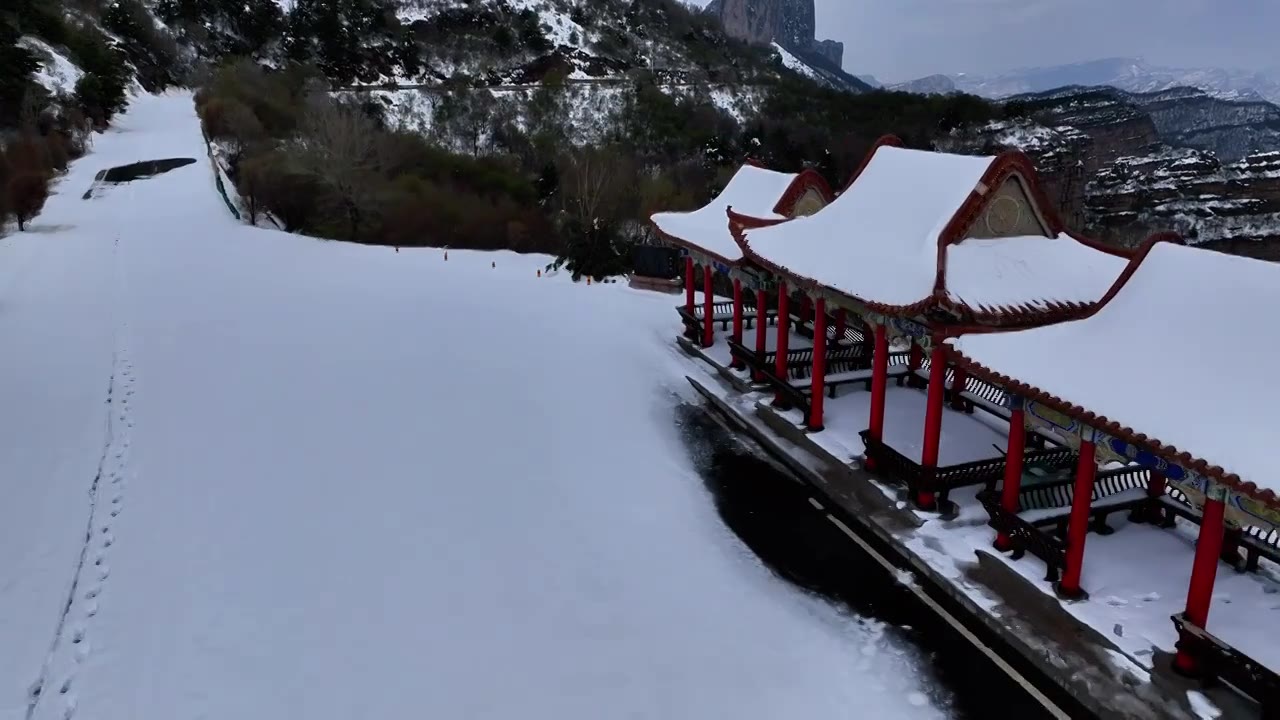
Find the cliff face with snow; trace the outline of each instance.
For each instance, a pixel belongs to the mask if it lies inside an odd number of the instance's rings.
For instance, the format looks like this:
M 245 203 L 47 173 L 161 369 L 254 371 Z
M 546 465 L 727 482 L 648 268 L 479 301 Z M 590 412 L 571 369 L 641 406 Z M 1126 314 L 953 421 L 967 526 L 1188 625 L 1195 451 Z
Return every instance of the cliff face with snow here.
M 814 0 L 713 0 L 707 10 L 718 16 L 731 36 L 757 44 L 776 42 L 795 52 L 816 54 L 839 69 L 842 65 L 843 43 L 830 40 L 818 40 L 816 36 L 816 16 Z
M 1129 245 L 1141 241 L 1154 227 L 1179 231 L 1189 242 L 1241 254 L 1280 261 L 1280 152 L 1260 153 L 1236 162 L 1224 163 L 1211 154 L 1198 150 L 1162 148 L 1144 155 L 1121 158 L 1097 174 L 1086 188 L 1087 211 L 1093 225 L 1112 239 Z

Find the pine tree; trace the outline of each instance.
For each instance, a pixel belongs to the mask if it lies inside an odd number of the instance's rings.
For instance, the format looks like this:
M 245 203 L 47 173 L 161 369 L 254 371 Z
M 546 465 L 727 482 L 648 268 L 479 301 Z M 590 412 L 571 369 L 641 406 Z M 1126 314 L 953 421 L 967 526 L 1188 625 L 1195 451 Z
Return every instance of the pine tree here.
M 0 74 L 0 127 L 11 127 L 17 123 L 27 94 L 33 86 L 32 76 L 41 66 L 33 53 L 18 44 L 19 34 L 8 18 L 0 15 L 0 68 L 4 69 Z

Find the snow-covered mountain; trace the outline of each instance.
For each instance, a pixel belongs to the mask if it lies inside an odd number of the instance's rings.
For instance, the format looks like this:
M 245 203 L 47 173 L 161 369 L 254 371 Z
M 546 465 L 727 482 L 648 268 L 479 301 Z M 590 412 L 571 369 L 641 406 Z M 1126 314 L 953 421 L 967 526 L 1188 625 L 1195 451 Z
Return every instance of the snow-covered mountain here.
M 1219 68 L 1180 68 L 1156 65 L 1139 58 L 1110 58 L 1070 64 L 1019 69 L 993 75 L 959 73 L 947 75 L 957 90 L 986 97 L 999 98 L 1023 93 L 1040 92 L 1071 85 L 1109 86 L 1128 91 L 1142 93 L 1162 91 L 1178 87 L 1196 87 L 1215 97 L 1234 100 L 1267 100 L 1280 103 L 1280 73 Z

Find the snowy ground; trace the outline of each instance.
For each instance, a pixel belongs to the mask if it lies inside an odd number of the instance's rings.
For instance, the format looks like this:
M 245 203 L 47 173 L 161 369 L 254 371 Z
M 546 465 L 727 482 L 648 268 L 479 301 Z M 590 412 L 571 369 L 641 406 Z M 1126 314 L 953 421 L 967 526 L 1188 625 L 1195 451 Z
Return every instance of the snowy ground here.
M 671 344 L 672 296 L 535 275 L 544 257 L 360 247 L 253 229 L 234 222 L 217 194 L 189 94 L 141 98 L 60 183 L 32 232 L 0 240 L 0 331 L 7 340 L 0 386 L 0 668 L 0 718 L 254 718 L 939 717 L 922 698 L 930 678 L 910 652 L 866 654 L 866 646 L 894 642 L 774 577 L 723 527 L 679 440 L 672 410 L 687 366 Z M 161 156 L 198 159 L 186 168 L 79 199 L 97 170 Z

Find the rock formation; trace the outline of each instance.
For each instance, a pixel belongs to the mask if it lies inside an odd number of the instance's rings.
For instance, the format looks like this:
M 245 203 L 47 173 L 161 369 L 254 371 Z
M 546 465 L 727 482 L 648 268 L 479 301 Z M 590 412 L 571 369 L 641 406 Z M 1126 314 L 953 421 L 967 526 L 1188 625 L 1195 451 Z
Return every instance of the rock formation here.
M 843 43 L 829 40 L 818 41 L 816 37 L 816 17 L 814 0 L 713 0 L 707 10 L 719 17 L 729 35 L 756 44 L 776 42 L 790 50 L 811 53 L 831 63 L 837 68 L 842 67 Z

